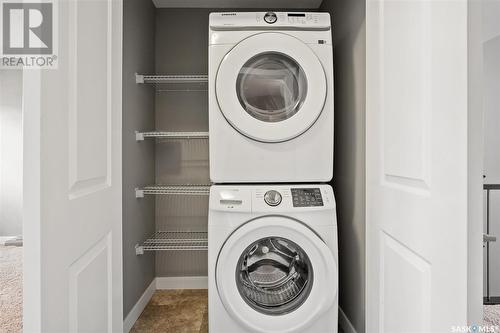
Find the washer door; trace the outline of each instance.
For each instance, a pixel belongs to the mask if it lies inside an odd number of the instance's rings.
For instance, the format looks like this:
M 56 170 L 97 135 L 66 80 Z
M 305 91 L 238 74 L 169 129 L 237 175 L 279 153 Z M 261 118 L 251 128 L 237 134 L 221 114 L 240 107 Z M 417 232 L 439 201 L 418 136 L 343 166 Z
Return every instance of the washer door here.
M 313 231 L 297 220 L 281 216 L 268 216 L 251 220 L 234 232 L 227 240 L 219 253 L 216 269 L 216 281 L 218 293 L 226 310 L 236 320 L 250 331 L 273 332 L 300 332 L 313 323 L 318 317 L 332 306 L 337 293 L 337 265 L 329 248 Z
M 263 142 L 281 142 L 295 138 L 310 128 L 321 114 L 326 98 L 326 77 L 320 61 L 311 49 L 297 38 L 281 33 L 261 33 L 247 38 L 230 50 L 221 63 L 217 73 L 216 82 L 216 94 L 219 106 L 224 116 L 231 125 L 242 134 L 255 140 Z

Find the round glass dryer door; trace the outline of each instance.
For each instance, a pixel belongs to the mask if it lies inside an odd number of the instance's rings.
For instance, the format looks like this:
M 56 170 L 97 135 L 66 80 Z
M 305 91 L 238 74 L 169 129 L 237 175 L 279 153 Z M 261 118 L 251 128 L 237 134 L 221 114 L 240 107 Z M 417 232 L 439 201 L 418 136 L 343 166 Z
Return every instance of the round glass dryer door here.
M 306 76 L 301 66 L 293 59 L 283 54 L 277 53 L 263 53 L 253 57 L 244 64 L 238 75 L 236 86 L 236 90 L 240 104 L 248 114 L 257 119 L 266 122 L 279 122 L 290 118 L 298 112 L 302 105 L 307 95 L 307 81 Z
M 331 251 L 321 238 L 301 222 L 284 216 L 264 216 L 247 222 L 231 234 L 221 249 L 217 260 L 215 280 L 219 297 L 227 312 L 244 327 L 250 331 L 275 332 L 301 332 L 315 321 L 320 315 L 331 307 L 336 298 L 338 282 L 337 264 Z
M 280 142 L 293 139 L 308 130 L 320 116 L 326 99 L 326 77 L 320 61 L 311 49 L 299 39 L 283 33 L 262 33 L 250 37 L 242 41 L 229 51 L 221 62 L 216 78 L 216 96 L 221 111 L 229 123 L 242 134 L 255 140 L 263 142 Z

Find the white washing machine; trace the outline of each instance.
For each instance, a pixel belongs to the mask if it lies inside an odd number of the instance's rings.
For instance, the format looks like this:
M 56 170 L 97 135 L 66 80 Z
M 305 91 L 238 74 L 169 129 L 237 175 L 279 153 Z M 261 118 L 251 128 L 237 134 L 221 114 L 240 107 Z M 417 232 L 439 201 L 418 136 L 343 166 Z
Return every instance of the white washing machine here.
M 281 332 L 294 333 L 337 333 L 338 317 L 338 262 L 335 200 L 332 188 L 326 185 L 217 185 L 211 187 L 209 209 L 208 236 L 209 311 L 209 331 L 215 333 L 233 333 L 256 332 L 274 333 Z
M 210 179 L 216 183 L 327 182 L 333 177 L 333 129 L 334 124 L 333 85 L 333 64 L 330 17 L 328 13 L 266 12 L 233 12 L 229 13 L 211 13 L 209 20 L 209 93 Z

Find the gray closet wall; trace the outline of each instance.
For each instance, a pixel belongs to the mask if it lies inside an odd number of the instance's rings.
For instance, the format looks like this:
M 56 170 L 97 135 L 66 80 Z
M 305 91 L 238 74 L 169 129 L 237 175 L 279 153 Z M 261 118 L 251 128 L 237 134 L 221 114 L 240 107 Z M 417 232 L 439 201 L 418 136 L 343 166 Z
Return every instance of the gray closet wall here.
M 124 318 L 129 312 L 155 277 L 154 253 L 148 252 L 142 256 L 135 256 L 135 244 L 139 243 L 153 234 L 155 229 L 155 202 L 152 198 L 136 199 L 134 189 L 138 186 L 155 183 L 155 143 L 150 141 L 139 142 L 135 141 L 135 130 L 152 130 L 155 125 L 155 95 L 154 88 L 144 85 L 137 85 L 135 81 L 135 73 L 155 73 L 155 9 L 151 1 L 125 0 L 123 11 L 124 18 L 123 31 L 124 35 L 123 44 L 123 112 L 122 116 L 123 134 L 122 146 L 123 166 L 123 193 L 122 200 L 123 214 L 122 218 L 123 248 L 123 294 Z
M 358 333 L 365 332 L 365 94 L 365 61 L 366 57 L 365 0 L 324 0 L 319 10 L 330 12 L 333 28 L 335 97 L 334 175 L 332 184 L 336 198 L 338 222 L 339 248 L 339 305 Z
M 169 9 L 156 9 L 156 73 L 169 74 L 206 74 L 208 70 L 208 21 L 209 9 Z M 156 145 L 156 184 L 209 184 L 208 139 L 184 139 L 159 141 Z M 156 94 L 156 129 L 170 131 L 208 131 L 208 99 L 207 84 L 190 87 L 189 91 L 176 90 L 176 87 L 170 87 L 173 91 L 161 91 Z M 207 230 L 208 196 L 160 196 L 156 197 L 156 230 Z M 182 276 L 207 276 L 207 251 L 159 251 L 156 255 L 156 273 L 157 277 Z

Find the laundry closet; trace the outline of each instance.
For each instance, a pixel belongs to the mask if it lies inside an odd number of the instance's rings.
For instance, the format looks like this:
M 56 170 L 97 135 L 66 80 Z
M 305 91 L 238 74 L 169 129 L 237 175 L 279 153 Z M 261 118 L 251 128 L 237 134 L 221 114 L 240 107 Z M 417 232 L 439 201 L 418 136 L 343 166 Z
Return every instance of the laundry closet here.
M 414 331 L 449 331 L 451 326 L 481 323 L 481 220 L 482 132 L 481 57 L 474 45 L 481 37 L 476 1 L 297 0 L 290 9 L 290 1 L 246 1 L 104 0 L 100 1 L 57 1 L 55 21 L 57 68 L 23 72 L 23 164 L 24 254 L 24 329 L 31 332 L 112 331 L 131 328 L 157 289 L 202 289 L 207 287 L 207 258 L 207 212 L 209 205 L 209 149 L 210 144 L 207 82 L 209 14 L 213 12 L 296 12 L 304 18 L 307 12 L 328 12 L 331 17 L 334 75 L 334 133 L 332 193 L 335 197 L 338 226 L 339 324 L 347 332 L 407 331 L 409 323 Z M 280 201 L 280 196 L 267 187 L 259 203 L 268 208 Z M 316 200 L 319 186 L 299 192 Z M 305 185 L 291 184 L 282 199 L 293 200 L 291 190 Z M 242 292 L 234 289 L 239 280 L 231 279 L 234 297 Z M 324 274 L 321 288 L 331 289 Z M 267 326 L 278 317 L 266 316 Z
M 198 3 L 189 8 L 173 8 L 170 1 L 124 1 L 123 42 L 123 273 L 124 317 L 126 317 L 155 278 L 157 289 L 207 288 L 207 222 L 209 185 L 208 104 L 208 21 L 210 12 L 259 11 L 330 12 L 335 54 L 334 79 L 342 78 L 348 85 L 336 83 L 335 98 L 335 150 L 333 186 L 337 202 L 340 251 L 343 255 L 339 260 L 340 282 L 340 304 L 361 332 L 364 326 L 364 180 L 364 141 L 364 1 L 342 3 L 326 0 L 322 1 L 305 1 L 295 4 L 301 8 L 272 9 L 287 3 L 282 1 L 269 8 L 253 8 L 251 1 L 247 1 L 248 8 L 216 8 L 218 2 L 214 2 L 214 8 L 197 8 Z M 349 285 L 343 286 L 341 281 L 350 281 Z M 338 182 L 337 176 L 344 178 Z

